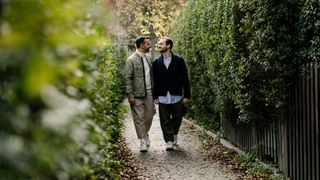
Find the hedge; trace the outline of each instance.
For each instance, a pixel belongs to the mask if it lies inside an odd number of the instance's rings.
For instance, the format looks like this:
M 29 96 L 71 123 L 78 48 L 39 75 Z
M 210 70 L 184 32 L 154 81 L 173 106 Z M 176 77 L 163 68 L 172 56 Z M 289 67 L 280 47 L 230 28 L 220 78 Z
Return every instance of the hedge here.
M 320 6 L 318 1 L 299 1 L 285 0 L 281 1 L 263 0 L 234 1 L 228 0 L 200 0 L 196 1 L 190 0 L 172 27 L 171 35 L 175 43 L 174 51 L 186 59 L 190 72 L 192 91 L 193 96 L 189 115 L 193 118 L 218 129 L 221 119 L 230 119 L 236 122 L 255 123 L 268 120 L 273 115 L 277 115 L 278 111 L 286 105 L 288 98 L 288 90 L 293 82 L 294 76 L 302 64 L 313 61 L 319 61 L 319 10 Z
M 117 168 L 123 165 L 119 162 L 114 160 L 113 153 L 114 144 L 120 135 L 121 119 L 124 113 L 121 103 L 123 98 L 123 86 L 120 73 L 125 55 L 123 49 L 111 46 L 111 39 L 105 35 L 105 13 L 101 4 L 94 11 L 95 18 L 91 18 L 92 14 L 91 9 L 86 5 L 74 0 L 49 0 L 43 1 L 31 0 L 25 1 L 13 0 L 0 2 L 0 103 L 0 179 L 114 179 L 118 178 L 116 174 Z

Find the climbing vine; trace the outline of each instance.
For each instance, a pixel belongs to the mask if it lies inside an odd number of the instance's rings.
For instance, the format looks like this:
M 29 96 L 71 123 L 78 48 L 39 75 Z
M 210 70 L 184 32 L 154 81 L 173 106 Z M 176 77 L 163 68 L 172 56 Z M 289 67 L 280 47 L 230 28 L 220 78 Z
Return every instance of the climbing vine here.
M 285 107 L 288 95 L 288 90 L 292 84 L 294 76 L 301 64 L 312 61 L 319 61 L 319 1 L 313 1 L 276 1 L 267 0 L 261 1 L 257 0 L 243 1 L 218 0 L 214 1 L 208 0 L 190 0 L 174 24 L 171 33 L 176 45 L 174 50 L 186 59 L 190 73 L 193 98 L 189 115 L 195 117 L 219 127 L 219 122 L 224 119 L 230 119 L 236 122 L 252 122 L 265 121 Z

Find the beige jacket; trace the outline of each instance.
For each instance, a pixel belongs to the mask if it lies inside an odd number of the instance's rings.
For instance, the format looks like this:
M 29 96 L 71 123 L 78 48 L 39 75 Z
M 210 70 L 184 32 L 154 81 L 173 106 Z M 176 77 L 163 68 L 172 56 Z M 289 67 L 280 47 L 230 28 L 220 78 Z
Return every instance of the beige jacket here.
M 124 74 L 125 76 L 126 93 L 128 98 L 130 99 L 137 98 L 145 98 L 147 94 L 145 78 L 145 73 L 144 69 L 143 60 L 141 56 L 139 56 L 137 52 L 135 52 L 130 56 L 128 57 L 126 61 Z M 146 55 L 146 59 L 148 63 L 150 71 L 150 74 L 151 86 L 153 90 L 153 76 L 152 63 L 153 63 L 152 59 L 150 55 Z

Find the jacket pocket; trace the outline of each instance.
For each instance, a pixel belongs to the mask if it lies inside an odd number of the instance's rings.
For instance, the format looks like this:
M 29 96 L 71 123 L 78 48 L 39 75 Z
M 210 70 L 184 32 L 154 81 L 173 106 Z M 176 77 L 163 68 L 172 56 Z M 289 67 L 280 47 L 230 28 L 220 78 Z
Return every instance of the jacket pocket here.
M 144 80 L 143 76 L 138 77 L 137 75 L 135 78 L 135 82 L 133 88 L 134 95 L 140 97 L 145 95 L 145 91 Z

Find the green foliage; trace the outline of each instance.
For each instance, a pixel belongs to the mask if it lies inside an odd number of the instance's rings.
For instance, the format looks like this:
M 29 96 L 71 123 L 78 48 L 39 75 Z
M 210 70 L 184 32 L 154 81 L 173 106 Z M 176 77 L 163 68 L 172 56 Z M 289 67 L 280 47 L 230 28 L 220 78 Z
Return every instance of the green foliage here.
M 241 154 L 243 155 L 236 156 L 234 160 L 239 163 L 243 163 L 248 164 L 254 162 L 255 160 L 254 156 L 251 154 Z
M 315 61 L 319 62 L 320 56 L 320 21 L 320 2 L 316 0 L 309 0 L 307 1 L 303 1 L 299 3 L 299 20 L 297 24 L 298 33 L 298 44 L 297 48 L 299 53 L 297 60 L 303 59 L 306 61 L 310 62 Z
M 247 168 L 249 173 L 257 177 L 259 177 L 265 179 L 270 179 L 271 169 L 268 165 L 264 164 L 263 164 L 257 160 L 255 158 L 252 154 L 241 154 L 243 155 L 236 156 L 233 160 L 239 164 L 245 165 Z
M 121 166 L 120 162 L 113 160 L 113 143 L 117 141 L 120 133 L 121 121 L 124 111 L 121 105 L 123 94 L 121 79 L 121 70 L 125 55 L 123 49 L 110 47 L 110 39 L 105 36 L 105 28 L 104 18 L 107 14 L 101 9 L 94 9 L 94 19 L 87 5 L 94 2 L 83 4 L 75 0 L 48 0 L 44 1 L 30 0 L 14 0 L 1 2 L 0 17 L 0 115 L 0 179 L 116 179 L 116 167 Z
M 169 1 L 155 0 L 152 1 L 144 0 L 137 1 L 133 0 L 121 0 L 123 1 L 118 1 L 114 4 L 117 7 L 121 24 L 125 27 L 128 32 L 129 39 L 136 39 L 137 36 L 153 34 L 154 32 L 157 37 L 167 36 L 170 27 L 170 23 L 172 22 L 179 12 L 181 8 L 186 2 L 186 0 L 173 0 Z M 162 23 L 169 23 L 167 26 Z
M 264 122 L 268 120 L 272 114 L 277 114 L 287 101 L 288 91 L 293 81 L 293 75 L 297 72 L 299 65 L 319 59 L 319 1 L 309 1 L 303 2 L 285 0 L 277 2 L 269 0 L 260 1 L 256 0 L 244 1 L 218 0 L 214 1 L 208 0 L 190 0 L 185 8 L 177 19 L 172 29 L 171 35 L 175 41 L 174 50 L 185 58 L 189 67 L 193 99 L 190 110 L 190 116 L 199 118 L 206 123 L 210 123 L 216 126 L 222 120 L 228 119 L 234 122 Z
M 127 45 L 130 51 L 133 51 L 135 48 L 135 41 L 138 36 L 145 35 L 149 35 L 151 42 L 151 56 L 156 56 L 156 44 L 159 37 L 167 36 L 172 22 L 179 13 L 182 8 L 187 0 L 169 0 L 171 1 L 155 0 L 150 1 L 148 0 L 116 0 L 118 1 L 113 1 L 114 5 L 117 9 L 117 13 L 120 20 L 121 25 L 126 29 L 126 35 L 128 40 Z

